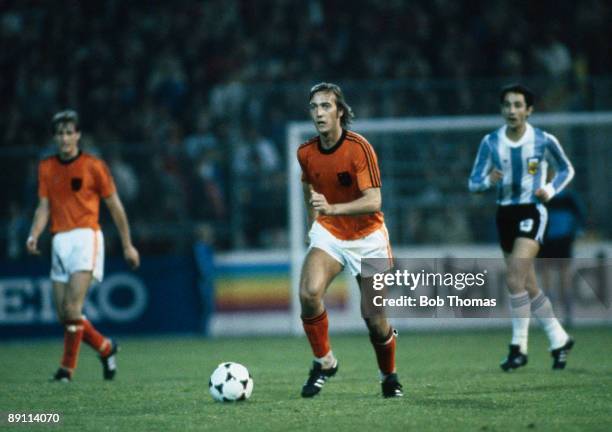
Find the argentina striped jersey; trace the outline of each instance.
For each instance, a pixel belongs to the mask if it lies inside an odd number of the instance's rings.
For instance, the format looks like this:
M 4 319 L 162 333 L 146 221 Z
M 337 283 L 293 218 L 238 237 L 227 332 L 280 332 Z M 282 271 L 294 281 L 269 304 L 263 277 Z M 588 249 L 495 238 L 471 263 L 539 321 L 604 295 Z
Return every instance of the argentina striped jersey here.
M 469 189 L 473 192 L 478 192 L 486 190 L 492 186 L 488 175 L 492 169 L 498 169 L 503 173 L 503 177 L 496 185 L 498 194 L 496 202 L 500 205 L 509 205 L 539 203 L 540 201 L 535 195 L 536 189 L 543 188 L 547 191 L 550 199 L 563 189 L 572 179 L 574 175 L 574 169 L 559 143 L 553 135 L 527 124 L 525 132 L 520 140 L 515 142 L 506 137 L 506 125 L 483 137 L 469 180 Z M 547 174 L 549 166 L 555 170 L 555 176 L 547 183 Z

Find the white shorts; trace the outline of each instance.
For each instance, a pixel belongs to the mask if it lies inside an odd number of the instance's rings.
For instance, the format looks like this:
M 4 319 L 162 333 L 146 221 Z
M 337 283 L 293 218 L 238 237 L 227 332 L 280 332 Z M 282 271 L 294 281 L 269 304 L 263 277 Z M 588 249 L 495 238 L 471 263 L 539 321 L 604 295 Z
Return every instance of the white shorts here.
M 104 239 L 101 231 L 88 228 L 78 228 L 70 231 L 62 232 L 55 234 L 52 241 L 52 259 L 51 272 L 50 276 L 53 281 L 67 283 L 71 274 L 80 271 L 92 271 L 93 278 L 99 282 L 103 280 L 104 254 Z
M 349 270 L 353 276 L 362 275 L 366 277 L 372 276 L 376 272 L 383 272 L 393 267 L 392 260 L 391 248 L 388 238 L 388 232 L 384 224 L 377 230 L 363 238 L 352 240 L 342 240 L 335 237 L 315 220 L 309 233 L 310 244 L 309 249 L 316 248 L 321 249 Z M 362 267 L 362 258 L 377 258 L 375 265 L 369 265 L 367 269 Z

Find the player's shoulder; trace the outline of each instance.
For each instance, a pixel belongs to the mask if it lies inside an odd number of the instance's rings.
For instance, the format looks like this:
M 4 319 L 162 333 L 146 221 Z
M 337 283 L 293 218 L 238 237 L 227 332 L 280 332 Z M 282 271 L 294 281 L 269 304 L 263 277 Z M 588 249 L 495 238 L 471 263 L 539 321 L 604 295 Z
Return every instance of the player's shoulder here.
M 309 147 L 316 146 L 317 142 L 318 142 L 319 138 L 318 136 L 314 136 L 301 144 L 300 145 L 298 149 L 299 150 L 305 149 Z
M 58 162 L 58 158 L 57 155 L 45 155 L 39 159 L 39 166 L 44 167 L 48 167 Z
M 79 157 L 84 167 L 88 167 L 97 171 L 104 171 L 104 172 L 108 171 L 108 167 L 105 161 L 100 157 L 94 154 L 86 152 L 82 152 Z
M 299 146 L 297 151 L 298 155 L 303 154 L 305 154 L 312 151 L 316 149 L 318 144 L 319 138 L 318 136 L 315 136 L 304 142 Z
M 542 139 L 544 139 L 546 143 L 551 144 L 559 145 L 559 142 L 556 136 L 551 133 L 539 128 L 534 128 L 534 133 L 536 137 L 542 137 Z
M 483 143 L 489 144 L 489 145 L 497 141 L 498 141 L 504 130 L 504 126 L 502 126 L 490 132 L 485 135 L 484 136 L 481 141 Z
M 346 130 L 345 135 L 345 142 L 354 147 L 350 152 L 352 154 L 358 154 L 359 150 L 368 159 L 372 159 L 376 160 L 376 152 L 374 148 L 366 138 L 359 134 L 355 132 Z
M 103 164 L 105 163 L 102 158 L 98 156 L 91 153 L 85 152 L 81 152 L 80 156 L 83 160 L 84 161 L 93 163 L 98 164 Z
M 372 146 L 369 142 L 365 137 L 358 133 L 350 130 L 346 130 L 345 134 L 345 138 L 347 141 L 352 142 L 358 144 L 363 144 L 368 146 Z
M 365 137 L 355 132 L 347 130 L 345 133 L 345 142 L 348 142 L 349 144 L 361 149 L 368 155 L 370 155 L 375 152 L 373 147 Z

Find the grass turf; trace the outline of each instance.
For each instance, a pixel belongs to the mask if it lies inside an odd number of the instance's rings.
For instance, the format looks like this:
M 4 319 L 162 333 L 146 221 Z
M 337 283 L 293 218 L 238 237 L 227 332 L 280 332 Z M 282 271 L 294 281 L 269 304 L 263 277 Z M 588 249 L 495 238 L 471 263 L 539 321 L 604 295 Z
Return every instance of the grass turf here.
M 577 342 L 565 371 L 553 373 L 545 339 L 538 331 L 532 331 L 528 367 L 509 373 L 502 373 L 497 364 L 505 354 L 509 331 L 451 332 L 402 334 L 398 342 L 398 368 L 406 395 L 403 399 L 385 400 L 381 399 L 374 354 L 365 335 L 332 336 L 333 349 L 340 361 L 340 371 L 325 387 L 322 393 L 312 400 L 301 400 L 299 392 L 309 368 L 310 354 L 305 338 L 261 338 L 210 340 L 194 338 L 122 338 L 122 352 L 118 355 L 119 371 L 115 382 L 102 382 L 100 363 L 88 347 L 83 346 L 75 380 L 71 384 L 48 383 L 61 354 L 61 341 L 0 343 L 0 409 L 4 418 L 1 427 L 7 427 L 6 412 L 57 412 L 62 414 L 61 430 L 119 430 L 140 431 L 163 430 L 340 430 L 446 430 L 450 431 L 563 430 L 612 430 L 612 331 L 604 328 L 573 330 Z M 208 394 L 208 376 L 221 361 L 235 361 L 245 364 L 251 371 L 255 384 L 252 398 L 244 403 L 224 404 L 214 402 Z M 41 430 L 41 425 L 18 425 L 13 430 Z

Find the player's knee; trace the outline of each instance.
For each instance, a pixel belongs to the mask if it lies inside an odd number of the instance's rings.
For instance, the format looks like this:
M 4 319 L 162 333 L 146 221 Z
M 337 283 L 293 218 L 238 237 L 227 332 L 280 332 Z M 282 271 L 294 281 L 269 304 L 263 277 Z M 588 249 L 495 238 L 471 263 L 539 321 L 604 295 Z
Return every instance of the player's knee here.
M 62 321 L 69 320 L 75 320 L 80 319 L 82 315 L 81 311 L 81 307 L 78 303 L 74 302 L 64 302 L 62 309 Z
M 314 286 L 304 286 L 300 288 L 300 301 L 303 306 L 310 306 L 310 307 L 318 305 L 321 301 L 324 290 Z
M 516 290 L 524 288 L 522 285 L 524 285 L 524 278 L 517 269 L 509 269 L 506 277 L 506 281 L 508 286 L 511 290 Z
M 364 319 L 370 335 L 376 339 L 381 339 L 386 337 L 389 333 L 390 327 L 388 322 L 385 317 L 369 317 Z
M 316 302 L 320 301 L 324 293 L 326 288 L 324 284 L 320 279 L 321 278 L 311 277 L 306 273 L 302 278 L 299 289 L 300 299 L 302 303 L 307 302 L 307 303 L 315 301 Z
M 527 278 L 524 285 L 526 290 L 531 293 L 539 290 L 536 282 L 530 278 Z

